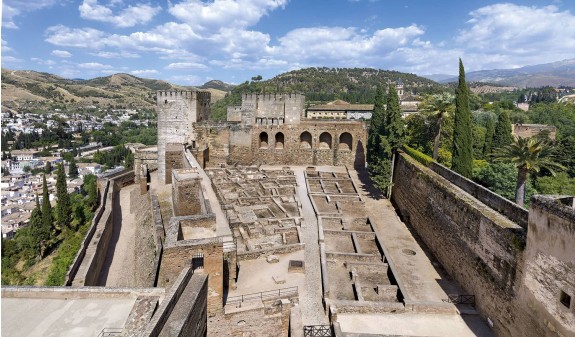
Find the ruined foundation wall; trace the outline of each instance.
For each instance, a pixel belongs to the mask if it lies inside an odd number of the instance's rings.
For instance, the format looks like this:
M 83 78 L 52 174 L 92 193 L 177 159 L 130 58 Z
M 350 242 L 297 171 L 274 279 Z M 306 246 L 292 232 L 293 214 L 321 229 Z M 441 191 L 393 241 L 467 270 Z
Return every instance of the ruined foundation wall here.
M 235 144 L 229 137 L 229 129 L 230 125 L 226 123 L 203 122 L 205 123 L 199 123 L 194 126 L 196 135 L 196 148 L 193 149 L 198 162 L 203 168 L 208 167 L 216 167 L 223 163 L 226 163 L 229 153 L 230 144 Z
M 468 293 L 476 296 L 477 307 L 484 318 L 490 318 L 498 335 L 502 337 L 523 336 L 541 336 L 541 327 L 534 323 L 531 318 L 521 306 L 517 305 L 516 296 L 519 289 L 523 263 L 523 248 L 526 233 L 524 229 L 471 197 L 434 172 L 404 154 L 400 154 L 395 164 L 392 200 L 400 211 L 405 222 L 413 228 L 441 263 L 447 272 L 461 284 Z

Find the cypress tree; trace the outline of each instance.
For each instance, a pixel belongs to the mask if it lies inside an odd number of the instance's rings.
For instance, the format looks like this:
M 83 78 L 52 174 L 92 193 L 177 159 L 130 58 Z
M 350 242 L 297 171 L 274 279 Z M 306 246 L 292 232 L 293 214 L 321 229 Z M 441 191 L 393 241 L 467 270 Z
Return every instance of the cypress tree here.
M 472 135 L 471 114 L 469 104 L 469 90 L 466 84 L 463 62 L 459 58 L 459 82 L 456 91 L 456 107 L 454 119 L 453 146 L 452 169 L 462 175 L 466 177 L 470 178 L 472 174 Z
M 71 179 L 74 179 L 78 177 L 78 168 L 76 162 L 74 158 L 72 158 L 71 162 L 70 160 L 68 175 Z
M 57 170 L 57 180 L 56 185 L 57 199 L 58 199 L 56 207 L 57 212 L 57 220 L 58 224 L 61 229 L 69 226 L 71 222 L 71 209 L 70 198 L 67 189 L 66 176 L 63 163 L 59 163 Z
M 492 148 L 494 133 L 494 123 L 492 118 L 488 118 L 486 126 L 485 142 L 484 146 L 483 153 L 484 158 L 487 158 L 491 152 Z
M 513 137 L 511 131 L 511 121 L 508 112 L 504 109 L 499 113 L 497 122 L 495 126 L 492 147 L 494 149 L 501 148 L 510 144 L 513 143 Z
M 384 135 L 386 136 L 391 148 L 392 152 L 394 152 L 404 144 L 405 132 L 404 122 L 401 116 L 401 111 L 398 93 L 394 84 L 389 84 L 388 93 L 386 103 L 385 116 Z
M 47 174 L 51 174 L 52 168 L 51 163 L 50 161 L 46 161 L 45 167 L 44 169 L 44 173 Z
M 374 100 L 374 108 L 370 122 L 370 126 L 369 131 L 367 149 L 367 160 L 369 165 L 373 164 L 377 155 L 379 151 L 379 139 L 382 132 L 385 118 L 385 112 L 383 91 L 382 87 L 378 85 L 376 90 L 376 94 Z
M 52 210 L 50 202 L 49 197 L 46 179 L 45 175 L 43 175 L 43 194 L 42 192 L 43 197 L 41 210 L 42 220 L 42 230 L 50 233 L 53 228 Z

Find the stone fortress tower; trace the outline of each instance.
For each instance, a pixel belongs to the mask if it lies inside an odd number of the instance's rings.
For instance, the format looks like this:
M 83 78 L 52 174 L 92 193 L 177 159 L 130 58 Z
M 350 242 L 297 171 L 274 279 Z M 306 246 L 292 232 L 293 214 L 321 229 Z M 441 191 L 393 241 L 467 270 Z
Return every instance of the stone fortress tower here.
M 242 125 L 270 125 L 299 124 L 300 120 L 305 117 L 305 96 L 302 94 L 242 94 L 242 106 L 233 106 L 228 108 L 227 119 L 230 122 L 242 122 Z
M 211 93 L 204 91 L 194 90 L 192 91 L 157 91 L 157 98 L 158 126 L 158 174 L 161 182 L 166 182 L 166 146 L 169 143 L 182 144 L 194 144 L 196 137 L 193 124 L 207 119 L 210 109 L 210 103 Z

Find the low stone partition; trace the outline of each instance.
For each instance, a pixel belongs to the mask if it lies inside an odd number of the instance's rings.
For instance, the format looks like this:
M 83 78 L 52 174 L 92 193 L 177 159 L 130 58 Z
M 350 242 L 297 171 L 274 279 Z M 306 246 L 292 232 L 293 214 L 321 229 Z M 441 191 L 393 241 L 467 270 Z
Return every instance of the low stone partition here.
M 527 229 L 528 217 L 528 210 L 501 196 L 447 168 L 442 165 L 432 161 L 429 168 L 451 182 L 491 208 L 504 215 L 525 229 Z
M 115 288 L 93 287 L 48 287 L 26 286 L 3 286 L 1 289 L 1 298 L 22 298 L 59 299 L 88 299 L 92 298 L 96 299 L 111 298 L 136 298 L 140 296 L 156 296 L 163 297 L 166 291 L 162 288 Z
M 242 253 L 237 253 L 237 261 L 251 260 L 256 259 L 262 256 L 273 255 L 277 255 L 288 254 L 297 251 L 305 249 L 305 243 L 299 243 L 295 244 L 291 244 L 268 248 L 250 251 Z
M 166 294 L 164 299 L 145 329 L 138 337 L 175 336 L 185 336 L 198 337 L 206 335 L 207 327 L 207 303 L 208 279 L 206 275 L 194 273 L 190 267 L 186 267 L 180 274 Z
M 398 314 L 406 312 L 406 309 L 403 303 L 397 302 L 379 302 L 361 301 L 339 300 L 334 300 L 330 299 L 326 300 L 327 304 L 331 307 L 335 307 L 337 309 L 337 313 L 357 313 L 366 314 L 389 313 L 396 313 Z
M 158 282 L 159 272 L 160 268 L 160 264 L 163 252 L 163 242 L 165 235 L 159 203 L 157 195 L 152 195 L 151 198 L 152 220 L 155 228 L 154 235 L 154 242 L 156 250 L 156 254 L 153 268 L 154 276 L 153 287 L 157 286 Z
M 416 301 L 405 299 L 404 302 L 406 312 L 412 311 L 417 313 L 440 314 L 454 314 L 458 313 L 457 307 L 451 303 L 443 302 L 421 301 Z

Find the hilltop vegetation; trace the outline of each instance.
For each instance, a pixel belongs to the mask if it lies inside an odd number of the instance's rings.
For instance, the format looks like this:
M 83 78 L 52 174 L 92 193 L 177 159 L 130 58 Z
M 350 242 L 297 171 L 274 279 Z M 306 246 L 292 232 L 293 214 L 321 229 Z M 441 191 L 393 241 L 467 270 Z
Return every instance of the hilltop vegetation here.
M 247 81 L 237 86 L 223 99 L 213 105 L 211 118 L 215 120 L 225 120 L 227 106 L 241 104 L 241 93 L 302 93 L 306 95 L 306 102 L 325 102 L 340 99 L 353 103 L 373 103 L 377 85 L 401 81 L 404 85 L 405 91 L 418 94 L 439 92 L 444 88 L 435 82 L 417 75 L 391 71 L 368 68 L 308 68 L 292 71 L 278 75 L 271 79 L 263 81 L 257 80 Z

